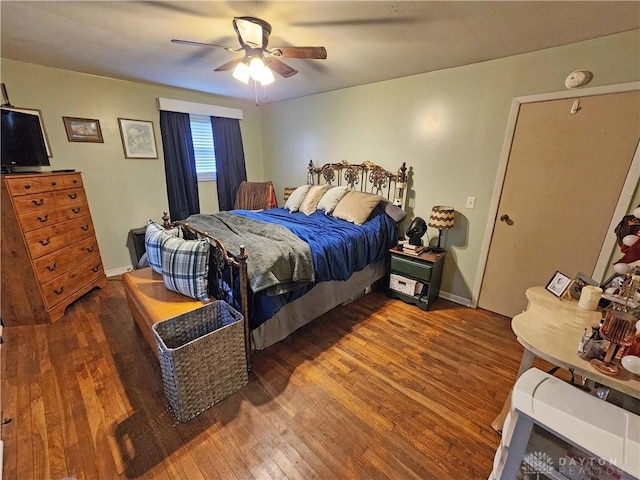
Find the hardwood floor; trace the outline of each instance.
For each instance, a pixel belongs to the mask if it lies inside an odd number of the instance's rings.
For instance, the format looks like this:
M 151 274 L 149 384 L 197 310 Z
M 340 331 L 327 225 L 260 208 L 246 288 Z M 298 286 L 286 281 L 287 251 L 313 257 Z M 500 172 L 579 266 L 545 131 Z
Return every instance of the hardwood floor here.
M 165 401 L 158 364 L 130 316 L 119 279 L 110 279 L 106 289 L 93 291 L 72 305 L 63 319 L 52 325 L 5 328 L 2 364 L 3 418 L 13 419 L 3 427 L 5 479 L 99 479 L 128 478 L 171 479 L 250 479 L 277 478 L 300 479 L 487 479 L 499 438 L 489 425 L 500 410 L 515 379 L 522 350 L 510 329 L 510 319 L 478 309 L 470 309 L 439 299 L 429 313 L 375 291 L 349 305 L 335 309 L 293 334 L 289 339 L 255 354 L 249 385 L 186 424 L 176 423 Z

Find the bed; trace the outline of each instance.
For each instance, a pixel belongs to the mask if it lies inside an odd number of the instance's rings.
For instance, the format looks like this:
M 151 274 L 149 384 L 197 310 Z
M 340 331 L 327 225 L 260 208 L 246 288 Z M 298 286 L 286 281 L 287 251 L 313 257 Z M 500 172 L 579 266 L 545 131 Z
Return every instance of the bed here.
M 263 349 L 285 338 L 292 332 L 331 309 L 360 295 L 387 274 L 387 251 L 398 243 L 397 225 L 403 215 L 402 206 L 406 184 L 406 164 L 394 173 L 370 163 L 354 165 L 344 162 L 316 167 L 310 162 L 308 167 L 306 200 L 314 192 L 322 192 L 317 207 L 321 207 L 326 193 L 340 188 L 348 192 L 335 206 L 331 215 L 323 209 L 291 211 L 288 199 L 284 207 L 259 211 L 235 210 L 208 215 L 198 214 L 173 223 L 165 217 L 165 229 L 180 227 L 189 239 L 206 239 L 211 248 L 207 279 L 207 290 L 211 296 L 225 300 L 244 314 L 247 351 Z M 345 221 L 352 214 L 345 205 L 348 198 L 360 206 L 361 199 L 377 203 L 364 222 Z M 301 186 L 293 192 L 291 198 L 305 186 Z M 375 194 L 382 199 L 372 201 Z

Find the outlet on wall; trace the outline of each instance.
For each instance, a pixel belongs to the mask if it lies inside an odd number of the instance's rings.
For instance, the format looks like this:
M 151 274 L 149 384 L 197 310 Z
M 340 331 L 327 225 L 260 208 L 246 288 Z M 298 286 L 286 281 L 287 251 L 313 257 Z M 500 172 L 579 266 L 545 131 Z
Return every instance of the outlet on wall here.
M 475 206 L 476 197 L 470 196 L 468 196 L 466 202 L 465 207 L 469 209 L 473 209 Z

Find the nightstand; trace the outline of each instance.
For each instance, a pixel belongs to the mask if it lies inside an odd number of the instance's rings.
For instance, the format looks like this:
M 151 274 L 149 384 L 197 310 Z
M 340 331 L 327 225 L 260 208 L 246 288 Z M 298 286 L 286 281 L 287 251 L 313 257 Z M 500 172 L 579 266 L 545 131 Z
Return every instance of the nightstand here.
M 387 295 L 418 306 L 423 310 L 427 310 L 438 297 L 440 289 L 445 253 L 435 253 L 431 252 L 414 255 L 403 252 L 394 247 L 390 250 L 391 258 L 391 268 L 390 272 L 394 281 L 390 281 L 390 285 L 387 289 Z M 408 280 L 402 288 L 391 288 L 392 283 L 398 280 L 398 276 Z M 419 281 L 417 288 L 408 291 L 406 285 L 410 286 Z

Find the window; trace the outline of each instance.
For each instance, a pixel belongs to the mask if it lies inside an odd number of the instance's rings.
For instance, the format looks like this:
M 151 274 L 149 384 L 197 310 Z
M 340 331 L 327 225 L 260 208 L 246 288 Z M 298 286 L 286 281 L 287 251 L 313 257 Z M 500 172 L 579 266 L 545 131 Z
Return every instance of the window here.
M 209 116 L 196 114 L 189 114 L 190 120 L 191 132 L 195 156 L 197 177 L 198 181 L 216 181 L 216 166 L 212 126 L 211 121 Z

